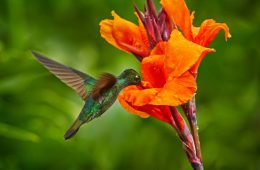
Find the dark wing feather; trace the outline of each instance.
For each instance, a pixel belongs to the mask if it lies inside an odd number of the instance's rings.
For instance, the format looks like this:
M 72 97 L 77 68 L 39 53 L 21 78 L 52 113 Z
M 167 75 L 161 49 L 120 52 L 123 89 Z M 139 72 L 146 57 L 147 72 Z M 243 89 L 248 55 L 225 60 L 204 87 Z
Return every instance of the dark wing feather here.
M 93 90 L 91 94 L 94 100 L 97 100 L 105 90 L 109 89 L 115 84 L 117 80 L 115 76 L 111 74 L 107 73 L 105 73 L 101 75 L 99 79 L 98 78 L 93 88 Z
M 46 68 L 63 82 L 67 85 L 73 89 L 80 95 L 83 100 L 87 100 L 86 99 L 88 95 L 85 86 L 85 80 L 95 79 L 90 76 L 85 74 L 72 68 L 68 67 L 41 55 L 35 52 L 32 52 L 34 56 L 38 59 L 40 63 L 44 65 L 45 69 Z

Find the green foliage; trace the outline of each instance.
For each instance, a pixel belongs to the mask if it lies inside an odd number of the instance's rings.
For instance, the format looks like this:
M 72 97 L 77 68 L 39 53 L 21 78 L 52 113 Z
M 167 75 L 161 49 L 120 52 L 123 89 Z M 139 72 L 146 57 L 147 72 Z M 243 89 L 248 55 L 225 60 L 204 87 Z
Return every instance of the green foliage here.
M 110 18 L 110 12 L 114 9 L 123 17 L 136 22 L 131 0 L 118 1 L 114 0 L 62 0 L 58 1 L 48 0 L 0 0 L 0 154 L 0 169 L 66 169 L 70 170 L 83 169 L 103 170 L 140 169 L 191 169 L 182 150 L 180 142 L 172 129 L 167 125 L 152 118 L 142 119 L 123 110 L 118 103 L 114 106 L 103 116 L 87 125 L 83 126 L 75 138 L 69 141 L 64 141 L 63 135 L 81 109 L 83 103 L 77 95 L 46 70 L 32 57 L 31 50 L 39 51 L 54 59 L 95 76 L 105 71 L 118 74 L 125 68 L 139 69 L 139 63 L 133 56 L 124 53 L 111 46 L 102 39 L 99 34 L 99 23 L 101 19 Z M 213 18 L 220 22 L 226 22 L 230 27 L 232 38 L 226 43 L 223 39 L 223 32 L 219 35 L 212 45 L 218 52 L 208 55 L 202 63 L 199 72 L 197 102 L 200 133 L 205 169 L 234 170 L 255 170 L 260 169 L 260 113 L 259 104 L 260 52 L 259 47 L 260 1 L 243 0 L 239 1 L 234 0 L 210 1 L 205 0 L 197 1 L 187 0 L 190 10 L 196 10 L 195 23 L 200 24 L 205 18 Z M 140 0 L 136 3 L 140 6 L 145 2 Z

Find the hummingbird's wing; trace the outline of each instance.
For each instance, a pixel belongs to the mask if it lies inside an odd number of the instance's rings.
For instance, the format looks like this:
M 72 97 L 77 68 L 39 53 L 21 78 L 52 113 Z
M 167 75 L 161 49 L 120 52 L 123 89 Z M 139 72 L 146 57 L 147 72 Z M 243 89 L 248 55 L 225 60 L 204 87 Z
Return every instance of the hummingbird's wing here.
M 67 85 L 73 89 L 80 95 L 83 100 L 86 100 L 89 94 L 93 87 L 96 80 L 92 77 L 86 74 L 74 69 L 61 64 L 37 53 L 33 51 L 33 55 L 38 59 L 40 63 L 44 65 L 45 69 L 46 68 L 63 82 Z
M 102 74 L 96 82 L 94 86 L 91 94 L 94 100 L 97 100 L 101 95 L 103 91 L 104 93 L 104 91 L 109 89 L 117 82 L 117 78 L 113 75 L 109 73 L 106 73 Z

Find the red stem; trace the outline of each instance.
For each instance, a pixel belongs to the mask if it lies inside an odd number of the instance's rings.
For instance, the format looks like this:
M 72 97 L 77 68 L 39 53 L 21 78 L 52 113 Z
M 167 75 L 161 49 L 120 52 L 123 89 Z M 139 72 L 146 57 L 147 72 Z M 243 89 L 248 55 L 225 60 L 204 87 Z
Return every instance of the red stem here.
M 197 157 L 195 147 L 194 141 L 189 129 L 185 121 L 182 116 L 179 112 L 176 107 L 170 107 L 173 119 L 173 121 L 172 125 L 176 130 L 183 144 L 183 147 L 187 156 L 188 159 L 194 169 L 195 170 L 203 170 L 203 166 L 199 158 Z
M 195 143 L 196 153 L 197 156 L 200 160 L 202 163 L 202 156 L 201 152 L 200 141 L 199 137 L 197 121 L 196 113 L 196 109 L 195 94 L 194 96 L 187 104 L 182 106 L 182 108 L 184 111 L 187 118 L 189 122 L 189 123 L 192 133 L 193 138 Z

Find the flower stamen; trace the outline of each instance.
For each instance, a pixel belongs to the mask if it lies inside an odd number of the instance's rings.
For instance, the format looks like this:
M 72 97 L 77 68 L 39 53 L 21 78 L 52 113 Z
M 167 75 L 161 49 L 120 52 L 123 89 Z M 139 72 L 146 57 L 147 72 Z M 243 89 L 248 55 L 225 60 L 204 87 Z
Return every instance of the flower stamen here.
M 154 4 L 152 0 L 147 0 L 147 6 L 148 7 L 144 6 L 144 13 L 141 12 L 138 7 L 134 4 L 134 8 L 137 14 L 144 26 L 145 27 L 147 36 L 149 41 L 150 49 L 152 49 L 161 41 L 167 41 L 170 37 L 172 30 L 177 28 L 175 24 L 173 24 L 171 20 L 168 17 L 165 11 L 162 8 L 159 12 L 157 16 L 157 14 Z

